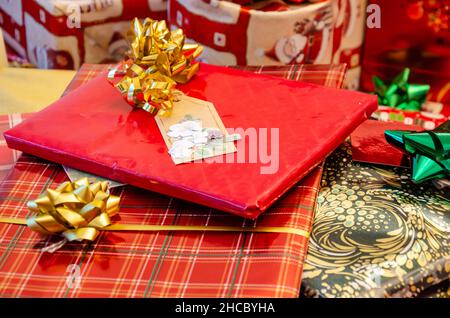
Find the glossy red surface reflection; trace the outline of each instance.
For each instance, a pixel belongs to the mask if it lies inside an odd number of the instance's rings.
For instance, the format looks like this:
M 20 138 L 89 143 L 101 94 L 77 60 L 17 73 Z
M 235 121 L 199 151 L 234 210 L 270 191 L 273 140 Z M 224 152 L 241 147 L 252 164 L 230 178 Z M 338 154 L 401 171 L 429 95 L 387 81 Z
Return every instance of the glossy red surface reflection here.
M 123 100 L 118 91 L 107 82 L 106 75 L 102 75 L 66 96 L 18 126 L 6 132 L 5 137 L 10 147 L 59 163 L 129 184 L 254 219 L 319 163 L 377 108 L 377 98 L 371 95 L 329 88 L 221 67 L 202 64 L 199 73 L 187 84 L 177 87 L 189 96 L 213 102 L 227 128 L 279 129 L 279 154 L 273 153 L 269 141 L 267 152 L 273 160 L 280 161 L 274 174 L 261 174 L 261 167 L 267 167 L 271 163 L 249 163 L 247 158 L 246 163 L 197 163 L 174 165 L 167 152 L 167 148 L 152 116 L 144 111 L 132 108 Z M 248 155 L 249 142 L 243 147 Z

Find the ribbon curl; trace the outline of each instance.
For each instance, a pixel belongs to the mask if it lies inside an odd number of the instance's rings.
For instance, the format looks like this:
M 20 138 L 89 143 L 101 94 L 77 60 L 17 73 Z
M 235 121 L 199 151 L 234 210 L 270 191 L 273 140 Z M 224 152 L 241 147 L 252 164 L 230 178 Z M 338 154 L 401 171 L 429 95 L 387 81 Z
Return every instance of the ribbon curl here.
M 90 183 L 86 177 L 73 182 L 64 182 L 55 189 L 46 189 L 45 193 L 35 200 L 28 202 L 28 208 L 33 212 L 38 214 L 27 219 L 27 225 L 34 231 L 47 235 L 60 234 L 68 241 L 95 240 L 99 232 L 99 230 L 111 225 L 110 217 L 118 213 L 119 207 L 120 197 L 116 196 L 110 194 L 107 181 Z
M 182 29 L 172 31 L 168 29 L 165 21 L 156 21 L 146 18 L 143 25 L 136 17 L 132 22 L 132 26 L 129 35 L 132 39 L 130 58 L 108 72 L 108 79 L 114 86 L 118 88 L 124 98 L 131 106 L 141 108 L 154 115 L 168 115 L 173 107 L 174 97 L 174 89 L 177 83 L 187 83 L 199 69 L 199 63 L 195 63 L 195 59 L 201 54 L 203 48 L 196 44 L 187 44 Z M 119 81 L 115 83 L 115 78 L 122 77 Z
M 412 180 L 417 183 L 437 179 L 441 179 L 450 177 L 450 119 L 432 131 L 416 132 L 412 131 L 390 130 L 385 130 L 385 138 L 391 144 L 406 153 L 412 156 Z
M 400 110 L 413 111 L 420 111 L 423 104 L 430 89 L 430 85 L 422 84 L 412 84 L 408 83 L 410 74 L 410 68 L 405 68 L 394 80 L 390 85 L 386 85 L 381 78 L 374 76 L 373 80 L 376 96 L 377 94 L 379 104 L 389 106 Z

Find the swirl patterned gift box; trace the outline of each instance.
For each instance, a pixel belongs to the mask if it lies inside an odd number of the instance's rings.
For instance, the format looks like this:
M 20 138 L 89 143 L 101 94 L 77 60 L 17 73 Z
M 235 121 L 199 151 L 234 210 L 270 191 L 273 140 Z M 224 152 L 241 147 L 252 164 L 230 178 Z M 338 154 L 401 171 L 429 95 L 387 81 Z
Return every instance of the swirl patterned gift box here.
M 85 85 L 60 99 L 28 120 L 4 133 L 8 146 L 42 158 L 114 180 L 245 217 L 254 219 L 266 210 L 291 187 L 299 181 L 316 166 L 377 108 L 377 99 L 373 95 L 330 88 L 307 83 L 287 80 L 209 64 L 201 64 L 199 71 L 188 83 L 177 85 L 178 89 L 190 98 L 196 98 L 213 104 L 225 127 L 241 130 L 244 137 L 236 142 L 237 152 L 223 154 L 219 160 L 209 163 L 174 165 L 157 122 L 150 113 L 143 110 L 133 110 L 118 90 L 109 83 L 105 72 Z M 268 162 L 260 156 L 263 148 L 275 158 Z M 257 144 L 247 137 L 256 129 Z M 270 142 L 260 142 L 269 136 L 263 132 L 270 133 Z M 254 152 L 253 145 L 261 145 Z M 192 107 L 191 112 L 197 111 L 198 107 Z M 334 116 L 328 115 L 332 107 Z M 275 167 L 270 172 L 266 167 Z
M 444 189 L 439 191 L 430 184 L 415 184 L 410 181 L 410 170 L 403 168 L 384 168 L 351 162 L 351 147 L 347 143 L 326 160 L 307 257 L 304 269 L 303 288 L 305 295 L 327 297 L 415 297 L 430 294 L 429 290 L 438 284 L 435 294 L 441 297 L 450 295 L 442 290 L 450 276 L 450 193 Z
M 429 243 L 419 243 L 421 251 L 416 253 L 410 238 L 406 246 L 397 239 L 406 233 L 419 233 L 414 229 L 419 221 L 421 228 L 425 222 L 431 227 L 428 236 L 436 234 L 435 228 L 421 216 L 425 212 L 429 217 L 435 214 L 428 209 L 437 205 L 423 205 L 424 199 L 411 201 L 415 196 L 410 194 L 408 201 L 398 200 L 405 197 L 397 186 L 406 183 L 405 178 L 400 176 L 402 169 L 376 169 L 361 165 L 350 164 L 350 149 L 345 147 L 331 157 L 325 174 L 313 231 L 309 246 L 310 250 L 304 272 L 302 296 L 341 297 L 368 296 L 372 288 L 377 296 L 389 295 L 427 297 L 450 297 L 449 279 L 437 283 L 437 275 L 427 275 L 422 272 L 418 280 L 413 279 L 413 284 L 400 284 L 397 278 L 389 278 L 383 268 L 383 263 L 393 268 L 398 260 L 405 272 L 410 273 L 411 262 L 416 269 L 418 257 L 426 248 L 434 259 L 439 259 L 441 254 L 434 244 L 431 253 Z M 68 295 L 87 295 L 89 288 L 96 288 L 95 296 L 131 296 L 130 283 L 140 284 L 144 283 L 132 277 L 125 283 L 109 290 L 104 286 L 112 286 L 112 275 L 126 264 L 138 262 L 142 248 L 154 242 L 159 244 L 163 241 L 151 241 L 139 247 L 133 247 L 127 254 L 119 255 L 122 244 L 113 236 L 114 240 L 110 241 L 100 238 L 94 249 L 77 250 L 76 245 L 71 245 L 54 255 L 43 255 L 38 268 L 51 269 L 49 257 L 61 273 L 51 277 L 64 286 L 68 273 L 63 272 L 70 257 L 86 255 L 90 257 L 80 269 L 87 268 L 95 258 L 103 270 L 84 272 L 89 282 L 89 286 L 81 285 L 79 292 L 68 291 Z M 4 237 L 0 242 L 1 261 L 0 270 L 1 296 L 39 296 L 60 295 L 64 289 L 51 290 L 38 275 L 37 269 L 23 269 L 22 265 L 29 261 L 31 256 L 37 257 L 41 254 L 38 249 L 47 243 L 40 241 L 32 253 L 23 249 L 28 239 L 22 238 L 7 249 L 9 241 Z M 29 167 L 18 175 L 20 183 L 9 178 L 0 193 L 2 207 L 16 207 L 17 201 L 13 197 L 22 196 L 37 185 L 36 173 L 43 173 L 41 162 L 27 161 L 19 163 L 22 168 Z M 339 67 L 327 72 L 324 66 L 306 66 L 298 68 L 265 67 L 261 71 L 274 75 L 316 82 L 319 77 L 323 79 L 322 84 L 338 86 L 341 80 Z M 146 296 L 172 296 L 189 295 L 201 295 L 193 287 L 203 285 L 198 281 L 189 283 L 178 289 L 159 289 L 164 280 L 160 276 L 153 291 Z M 145 200 L 138 205 L 134 203 L 138 196 L 134 195 L 125 200 L 126 209 L 131 213 L 139 211 L 162 211 L 162 201 L 151 201 Z M 0 176 L 6 175 L 19 155 L 0 143 Z M 302 181 L 303 186 L 296 189 L 282 205 L 293 207 L 293 195 L 301 199 L 296 205 L 312 206 L 314 196 L 307 198 L 307 185 Z M 82 69 L 70 87 L 74 88 L 103 70 L 103 66 L 87 66 Z M 248 263 L 263 259 L 264 255 L 272 253 L 273 262 L 281 264 L 295 259 L 278 257 L 273 247 L 264 252 L 244 254 Z M 296 295 L 294 280 L 286 281 L 290 287 L 277 283 L 277 287 L 264 295 L 289 297 Z M 157 245 L 155 252 L 160 250 L 166 256 L 160 265 L 164 274 L 166 266 L 176 265 L 176 253 L 171 254 L 174 247 L 166 246 L 166 253 L 162 245 Z M 4 131 L 30 115 L 0 116 L 0 129 Z M 207 293 L 238 295 L 235 287 L 227 289 L 217 281 L 217 291 L 203 291 L 203 296 Z M 261 286 L 249 290 L 246 282 L 240 285 L 240 296 L 250 296 L 262 292 Z M 378 246 L 378 250 L 392 261 L 379 256 L 374 247 L 370 251 L 364 247 L 380 237 L 388 240 Z M 394 254 L 397 248 L 413 250 L 406 257 Z M 383 290 L 389 280 L 397 281 L 396 292 L 390 287 Z M 234 242 L 227 261 L 234 262 L 233 253 L 238 247 Z M 369 183 L 355 185 L 359 179 L 368 177 L 373 181 Z M 390 200 L 382 197 L 383 191 L 396 194 Z M 43 176 L 51 175 L 55 167 L 48 166 Z M 437 262 L 435 268 L 445 270 L 446 263 Z M 114 250 L 104 248 L 113 243 L 119 246 Z M 201 253 L 197 260 L 197 267 L 204 261 Z M 407 216 L 411 208 L 421 213 Z M 23 180 L 24 172 L 33 182 Z M 382 229 L 382 224 L 387 220 L 388 229 Z M 441 247 L 446 242 L 438 240 L 437 247 Z M 367 193 L 371 188 L 378 189 L 376 193 Z M 319 179 L 315 179 L 314 187 L 319 187 Z M 146 254 L 141 252 L 153 260 L 152 252 Z M 335 205 L 349 208 L 346 212 Z M 9 281 L 13 274 L 20 278 Z M 108 253 L 116 253 L 117 257 L 107 256 Z M 102 272 L 102 281 L 95 277 Z M 60 171 L 57 179 L 65 177 Z M 293 278 L 292 270 L 288 269 L 289 276 Z M 444 207 L 438 202 L 438 211 Z M 258 284 L 264 284 L 260 276 Z M 352 226 L 358 230 L 352 233 Z M 398 233 L 390 233 L 391 228 Z M 217 259 L 222 254 L 216 252 Z M 29 252 L 27 256 L 20 251 Z M 237 270 L 240 277 L 242 269 Z M 40 286 L 34 290 L 35 283 Z M 371 274 L 366 268 L 373 269 Z M 135 296 L 145 295 L 138 292 Z M 8 200 L 9 193 L 14 194 Z M 301 218 L 306 218 L 306 214 L 302 214 Z M 427 233 L 424 226 L 422 232 Z M 378 280 L 383 286 L 377 285 Z M 343 233 L 342 239 L 338 234 Z M 16 269 L 11 267 L 15 263 Z M 391 242 L 394 246 L 388 247 Z M 433 191 L 438 194 L 443 192 Z

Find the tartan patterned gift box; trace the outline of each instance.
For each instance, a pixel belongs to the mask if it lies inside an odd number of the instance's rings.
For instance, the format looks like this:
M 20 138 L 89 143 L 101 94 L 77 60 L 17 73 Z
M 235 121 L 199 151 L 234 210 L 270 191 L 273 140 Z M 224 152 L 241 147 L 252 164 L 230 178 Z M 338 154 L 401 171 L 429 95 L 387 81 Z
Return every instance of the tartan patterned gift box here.
M 139 224 L 205 226 L 232 226 L 243 227 L 242 231 L 216 233 L 207 231 L 131 232 L 104 232 L 92 243 L 68 243 L 53 254 L 42 252 L 42 248 L 59 240 L 55 237 L 41 237 L 22 225 L 0 224 L 0 296 L 5 297 L 298 297 L 302 272 L 313 215 L 315 201 L 321 176 L 320 166 L 293 188 L 270 209 L 254 222 L 225 213 L 128 186 L 114 189 L 114 194 L 121 196 L 120 217 L 114 220 L 124 224 Z M 47 187 L 53 187 L 68 179 L 60 166 L 24 154 L 0 186 L 0 217 L 22 218 L 29 216 L 26 201 L 36 198 Z M 297 80 L 302 80 L 334 87 L 341 86 L 345 72 L 345 66 L 306 66 L 297 66 L 254 68 L 249 70 Z M 67 90 L 72 90 L 104 70 L 108 66 L 84 65 Z M 257 226 L 276 227 L 297 231 L 297 234 L 278 232 L 266 233 L 244 232 Z

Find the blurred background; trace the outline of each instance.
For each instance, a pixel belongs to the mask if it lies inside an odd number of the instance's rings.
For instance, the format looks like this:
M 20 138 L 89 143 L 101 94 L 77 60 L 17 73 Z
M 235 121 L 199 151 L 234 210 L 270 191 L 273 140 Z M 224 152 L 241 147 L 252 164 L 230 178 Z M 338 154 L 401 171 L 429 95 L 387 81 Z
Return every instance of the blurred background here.
M 0 23 L 6 48 L 5 65 L 11 67 L 62 70 L 76 70 L 84 63 L 111 63 L 121 60 L 128 49 L 127 32 L 134 17 L 159 19 L 165 19 L 170 26 L 183 28 L 189 39 L 202 44 L 206 48 L 201 59 L 208 63 L 224 65 L 262 65 L 346 63 L 348 68 L 344 88 L 370 92 L 374 91 L 372 80 L 375 75 L 389 82 L 406 67 L 411 68 L 411 82 L 431 85 L 427 100 L 432 102 L 432 113 L 442 113 L 445 103 L 450 103 L 450 35 L 449 28 L 450 0 L 231 0 L 227 1 L 207 0 L 0 0 Z M 50 76 L 61 76 L 59 82 L 63 88 L 74 73 L 54 72 Z M 46 87 L 49 95 L 53 89 Z

